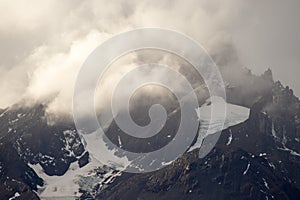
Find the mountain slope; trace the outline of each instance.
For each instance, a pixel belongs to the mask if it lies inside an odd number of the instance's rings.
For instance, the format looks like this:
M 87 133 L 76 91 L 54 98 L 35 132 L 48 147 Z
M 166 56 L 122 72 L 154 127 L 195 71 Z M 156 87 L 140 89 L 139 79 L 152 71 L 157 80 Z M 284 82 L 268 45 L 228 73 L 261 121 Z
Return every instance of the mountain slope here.
M 3 192 L 0 193 L 0 198 L 5 199 L 12 196 L 17 192 L 23 197 L 24 193 L 30 193 L 32 198 L 39 198 L 31 190 L 37 190 L 37 186 L 41 186 L 44 184 L 42 179 L 38 177 L 35 171 L 30 168 L 28 164 L 38 164 L 42 166 L 44 173 L 51 175 L 63 175 L 68 169 L 71 163 L 77 161 L 84 152 L 84 148 L 73 126 L 68 124 L 51 126 L 47 124 L 45 116 L 45 107 L 41 105 L 37 105 L 30 107 L 16 105 L 0 113 L 0 156 L 1 170 L 0 187 Z
M 211 152 L 203 159 L 198 159 L 198 149 L 189 152 L 169 166 L 159 171 L 146 174 L 127 174 L 120 177 L 105 190 L 98 194 L 98 199 L 168 199 L 172 198 L 181 199 L 298 199 L 300 195 L 300 171 L 300 156 L 299 152 L 300 148 L 299 143 L 300 130 L 299 126 L 299 101 L 293 96 L 288 88 L 283 88 L 280 83 L 275 83 L 269 93 L 264 95 L 252 106 L 250 117 L 246 122 L 227 129 L 223 131 L 217 144 Z M 297 107 L 296 112 L 293 109 L 289 110 L 290 106 Z M 290 103 L 288 108 L 285 106 L 286 100 Z M 285 115 L 278 114 L 284 111 Z
M 274 82 L 270 70 L 261 76 L 255 76 L 242 70 L 243 84 L 226 78 L 228 102 L 251 108 L 250 117 L 246 122 L 228 128 L 223 131 L 217 144 L 211 152 L 203 159 L 198 159 L 198 148 L 187 153 L 170 165 L 158 171 L 145 174 L 129 174 L 116 171 L 93 161 L 92 155 L 87 152 L 76 131 L 73 123 L 63 121 L 54 125 L 48 125 L 46 118 L 44 105 L 25 106 L 21 104 L 0 111 L 0 199 L 8 199 L 17 195 L 21 199 L 39 199 L 37 194 L 58 195 L 61 191 L 62 180 L 79 181 L 75 189 L 71 186 L 72 197 L 81 195 L 80 199 L 168 199 L 172 198 L 181 199 L 278 199 L 297 199 L 300 195 L 300 159 L 300 104 L 298 99 L 288 87 L 283 87 L 280 82 Z M 117 128 L 111 124 L 112 140 L 118 143 Z M 160 141 L 156 139 L 158 146 L 169 141 Z M 136 118 L 147 124 L 147 118 Z M 166 132 L 161 133 L 166 139 L 170 138 Z M 176 127 L 169 124 L 167 128 L 170 130 Z M 178 116 L 174 115 L 174 124 Z

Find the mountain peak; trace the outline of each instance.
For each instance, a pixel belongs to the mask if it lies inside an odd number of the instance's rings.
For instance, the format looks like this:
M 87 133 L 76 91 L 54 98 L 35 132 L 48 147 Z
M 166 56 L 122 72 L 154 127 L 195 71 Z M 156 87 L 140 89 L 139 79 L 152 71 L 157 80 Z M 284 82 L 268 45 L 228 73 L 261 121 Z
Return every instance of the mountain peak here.
M 273 82 L 274 82 L 272 70 L 269 68 L 262 74 L 262 76 L 261 77 L 266 80 Z

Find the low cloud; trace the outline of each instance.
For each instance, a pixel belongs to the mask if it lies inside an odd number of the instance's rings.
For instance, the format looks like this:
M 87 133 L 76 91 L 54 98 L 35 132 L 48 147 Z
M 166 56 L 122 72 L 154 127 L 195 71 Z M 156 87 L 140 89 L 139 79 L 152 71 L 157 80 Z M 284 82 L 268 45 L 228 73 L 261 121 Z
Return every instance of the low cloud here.
M 27 1 L 11 1 L 5 0 L 1 3 L 0 12 L 0 56 L 0 91 L 2 95 L 0 99 L 0 107 L 6 107 L 23 99 L 28 99 L 35 101 L 43 101 L 51 98 L 48 109 L 50 113 L 62 113 L 69 114 L 71 110 L 73 86 L 76 76 L 81 65 L 90 53 L 102 42 L 115 34 L 128 30 L 141 27 L 157 27 L 173 29 L 191 36 L 200 43 L 216 58 L 216 62 L 227 67 L 237 66 L 244 66 L 250 68 L 256 73 L 261 73 L 269 67 L 273 70 L 275 79 L 282 79 L 283 83 L 291 85 L 296 94 L 300 95 L 299 80 L 295 77 L 299 75 L 300 51 L 300 29 L 298 21 L 299 17 L 299 1 L 237 1 L 212 1 L 208 0 L 200 1 L 193 0 L 189 1 L 170 0 L 162 1 L 101 1 L 70 1 L 31 1 L 30 5 Z M 141 58 L 131 57 L 136 63 Z

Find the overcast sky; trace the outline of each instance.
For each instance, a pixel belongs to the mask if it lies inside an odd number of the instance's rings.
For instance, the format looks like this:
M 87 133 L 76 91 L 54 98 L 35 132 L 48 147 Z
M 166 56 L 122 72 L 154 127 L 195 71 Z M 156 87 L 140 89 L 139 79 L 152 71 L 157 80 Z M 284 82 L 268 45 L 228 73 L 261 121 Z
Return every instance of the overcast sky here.
M 300 96 L 300 21 L 300 1 L 262 0 L 241 1 L 237 0 L 226 1 L 220 0 L 190 0 L 185 1 L 177 0 L 155 1 L 127 0 L 113 1 L 109 0 L 105 1 L 93 0 L 89 1 L 71 0 L 41 0 L 24 1 L 0 0 L 0 90 L 1 94 L 0 107 L 6 107 L 24 97 L 42 98 L 52 94 L 59 94 L 53 105 L 59 106 L 70 103 L 71 94 L 75 75 L 80 66 L 90 52 L 103 41 L 115 34 L 138 27 L 159 27 L 177 30 L 192 37 L 204 46 L 210 53 L 225 43 L 229 43 L 234 46 L 242 66 L 250 68 L 254 73 L 260 74 L 268 68 L 272 69 L 275 78 L 294 89 L 296 95 Z

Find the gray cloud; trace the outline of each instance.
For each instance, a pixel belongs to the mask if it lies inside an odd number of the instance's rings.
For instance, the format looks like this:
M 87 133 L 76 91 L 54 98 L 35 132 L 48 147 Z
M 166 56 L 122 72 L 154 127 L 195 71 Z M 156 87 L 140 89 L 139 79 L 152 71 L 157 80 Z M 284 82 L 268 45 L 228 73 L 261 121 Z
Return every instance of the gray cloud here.
M 290 1 L 269 0 L 261 1 L 241 1 L 237 0 L 227 1 L 196 0 L 184 1 L 175 0 L 157 1 L 96 1 L 37 1 L 10 1 L 0 2 L 0 57 L 0 91 L 2 95 L 0 102 L 0 107 L 6 107 L 23 98 L 42 99 L 54 94 L 59 95 L 50 103 L 50 108 L 54 111 L 62 107 L 70 109 L 74 79 L 79 68 L 90 52 L 99 44 L 106 39 L 117 33 L 135 28 L 152 26 L 173 29 L 184 33 L 192 37 L 204 46 L 212 55 L 227 52 L 230 65 L 238 64 L 249 68 L 256 73 L 261 73 L 269 67 L 273 70 L 275 78 L 280 80 L 294 88 L 296 94 L 300 96 L 300 79 L 298 79 L 300 58 L 300 38 L 299 13 L 300 1 Z

